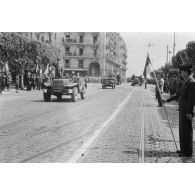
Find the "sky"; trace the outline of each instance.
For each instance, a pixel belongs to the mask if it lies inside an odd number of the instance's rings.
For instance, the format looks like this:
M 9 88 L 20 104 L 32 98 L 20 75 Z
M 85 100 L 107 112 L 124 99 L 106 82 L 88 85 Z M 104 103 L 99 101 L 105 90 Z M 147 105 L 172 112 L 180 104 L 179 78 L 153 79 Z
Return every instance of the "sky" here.
M 165 65 L 166 60 L 167 56 L 167 44 L 170 52 L 171 50 L 170 58 L 172 57 L 173 49 L 174 36 L 174 32 L 120 32 L 120 34 L 124 39 L 126 43 L 127 49 L 127 69 L 128 67 L 126 74 L 127 77 L 132 75 L 133 74 L 138 75 L 142 75 L 143 73 L 145 63 L 146 59 L 147 53 L 148 52 L 154 69 L 157 69 Z M 195 41 L 195 32 L 175 32 L 175 41 L 176 45 L 175 49 L 175 53 L 180 50 L 186 48 L 186 44 L 190 41 Z M 151 47 L 148 47 L 148 46 L 150 42 Z

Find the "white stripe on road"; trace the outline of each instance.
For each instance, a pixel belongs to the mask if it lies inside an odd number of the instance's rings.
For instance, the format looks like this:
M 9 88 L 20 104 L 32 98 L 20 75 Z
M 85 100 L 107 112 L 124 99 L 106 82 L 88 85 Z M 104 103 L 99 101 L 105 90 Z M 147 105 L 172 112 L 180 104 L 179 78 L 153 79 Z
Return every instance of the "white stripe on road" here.
M 78 161 L 84 154 L 88 149 L 90 146 L 96 139 L 100 134 L 101 133 L 104 131 L 111 121 L 113 121 L 120 112 L 124 106 L 128 101 L 132 95 L 136 88 L 134 88 L 121 104 L 117 106 L 117 108 L 114 112 L 108 119 L 109 120 L 106 120 L 100 128 L 101 129 L 96 130 L 93 134 L 86 142 L 86 143 L 83 144 L 75 153 L 67 162 L 68 163 L 74 163 L 78 162 Z

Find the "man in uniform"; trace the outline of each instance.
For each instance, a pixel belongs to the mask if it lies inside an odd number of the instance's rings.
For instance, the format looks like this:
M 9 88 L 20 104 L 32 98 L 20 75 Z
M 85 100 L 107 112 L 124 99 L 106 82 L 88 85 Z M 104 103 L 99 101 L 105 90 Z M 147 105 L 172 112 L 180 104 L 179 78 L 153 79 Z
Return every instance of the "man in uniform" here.
M 192 119 L 194 115 L 193 111 L 195 103 L 195 81 L 193 77 L 191 76 L 192 70 L 192 66 L 188 64 L 185 65 L 184 65 L 180 68 L 181 72 L 181 75 L 184 80 L 184 83 L 180 91 L 166 100 L 163 100 L 164 103 L 169 102 L 178 98 L 179 98 L 179 135 L 180 147 L 180 151 L 177 151 L 178 154 L 179 152 L 179 156 L 189 157 L 192 156 L 193 150 L 193 134 L 192 123 Z
M 20 81 L 19 78 L 19 74 L 17 74 L 16 77 L 16 93 L 18 93 L 19 85 Z

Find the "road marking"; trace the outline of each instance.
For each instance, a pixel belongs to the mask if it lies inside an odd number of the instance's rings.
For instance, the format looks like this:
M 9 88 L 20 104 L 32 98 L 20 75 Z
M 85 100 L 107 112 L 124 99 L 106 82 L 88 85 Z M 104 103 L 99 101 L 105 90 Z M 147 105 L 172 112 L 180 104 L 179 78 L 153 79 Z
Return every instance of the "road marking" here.
M 144 138 L 144 119 L 145 121 L 144 117 L 145 109 L 144 96 L 143 98 L 143 108 L 142 117 L 141 132 L 140 144 L 139 149 L 139 154 L 138 159 L 139 163 L 144 163 L 144 141 L 145 143 Z
M 114 112 L 108 119 L 109 120 L 106 120 L 100 128 L 101 129 L 96 130 L 93 134 L 86 142 L 86 143 L 83 144 L 67 162 L 68 163 L 74 163 L 78 162 L 78 161 L 86 152 L 90 146 L 97 138 L 106 128 L 110 123 L 112 121 L 113 121 L 120 112 L 124 106 L 128 101 L 132 95 L 136 88 L 134 88 L 121 104 L 119 104 Z

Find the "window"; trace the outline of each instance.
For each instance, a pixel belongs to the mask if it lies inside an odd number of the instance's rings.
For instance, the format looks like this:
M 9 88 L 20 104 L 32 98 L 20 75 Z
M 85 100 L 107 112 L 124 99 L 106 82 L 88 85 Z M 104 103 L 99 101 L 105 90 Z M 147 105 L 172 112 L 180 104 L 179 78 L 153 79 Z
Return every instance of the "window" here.
M 49 43 L 51 43 L 51 35 L 53 34 L 50 33 L 48 34 L 49 38 Z
M 65 42 L 64 37 L 62 38 L 62 42 Z
M 70 35 L 66 35 L 66 39 L 70 39 Z
M 83 68 L 83 60 L 79 60 L 78 68 Z
M 84 36 L 82 35 L 80 35 L 79 39 L 79 43 L 83 43 L 84 41 Z
M 94 49 L 93 56 L 96 57 L 97 55 L 97 49 Z
M 30 37 L 32 40 L 32 33 L 30 33 Z
M 83 48 L 79 48 L 79 55 L 82 56 L 83 54 Z
M 66 48 L 65 53 L 68 54 L 70 53 L 70 47 L 66 46 Z
M 96 44 L 97 42 L 97 36 L 94 36 L 93 39 L 93 44 Z
M 69 59 L 65 59 L 65 66 L 66 68 L 70 68 L 70 60 Z
M 57 36 L 56 32 L 55 35 L 55 41 L 57 37 Z
M 44 42 L 44 36 L 41 36 L 41 41 Z

